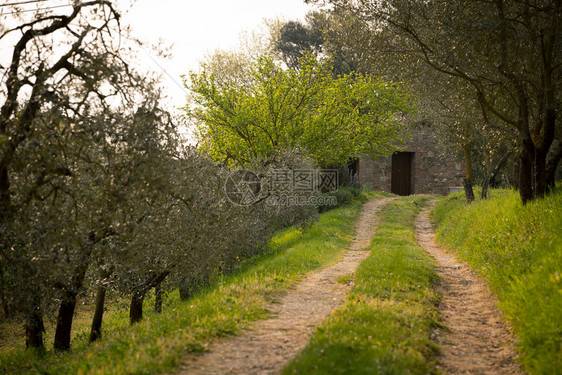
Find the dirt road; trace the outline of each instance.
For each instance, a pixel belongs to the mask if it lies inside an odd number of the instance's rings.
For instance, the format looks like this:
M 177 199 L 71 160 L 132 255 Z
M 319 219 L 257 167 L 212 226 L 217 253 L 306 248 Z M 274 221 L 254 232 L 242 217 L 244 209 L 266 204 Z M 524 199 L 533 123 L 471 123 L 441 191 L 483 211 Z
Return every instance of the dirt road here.
M 256 322 L 253 329 L 242 332 L 239 336 L 224 339 L 215 343 L 208 352 L 187 362 L 180 374 L 278 374 L 289 360 L 305 347 L 316 326 L 320 324 L 328 314 L 343 302 L 351 287 L 350 283 L 339 283 L 337 278 L 353 274 L 360 262 L 368 256 L 367 249 L 378 223 L 377 212 L 393 198 L 386 198 L 371 201 L 365 204 L 357 222 L 355 239 L 341 262 L 307 276 L 292 290 L 268 308 L 275 313 L 272 318 Z

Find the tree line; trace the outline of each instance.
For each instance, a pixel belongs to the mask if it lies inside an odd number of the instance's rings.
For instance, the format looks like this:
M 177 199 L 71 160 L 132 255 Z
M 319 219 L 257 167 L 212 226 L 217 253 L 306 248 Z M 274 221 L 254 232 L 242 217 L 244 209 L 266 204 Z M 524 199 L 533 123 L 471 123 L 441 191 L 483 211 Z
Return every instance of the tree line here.
M 186 146 L 179 132 L 184 121 L 164 109 L 156 78 L 134 69 L 131 63 L 134 47 L 127 51 L 116 36 L 126 35 L 120 24 L 120 14 L 110 1 L 96 0 L 74 4 L 71 14 L 40 14 L 2 31 L 0 41 L 17 36 L 9 66 L 3 67 L 0 128 L 0 294 L 4 315 L 23 317 L 27 347 L 43 348 L 46 316 L 56 321 L 54 347 L 62 350 L 70 348 L 72 323 L 78 298 L 95 293 L 95 310 L 90 337 L 92 341 L 100 338 L 106 292 L 112 292 L 130 299 L 130 323 L 142 320 L 143 299 L 154 288 L 160 298 L 163 287 L 180 288 L 182 298 L 187 298 L 217 272 L 228 272 L 243 258 L 263 250 L 274 230 L 315 217 L 311 207 L 273 207 L 236 205 L 225 197 L 224 183 L 230 171 L 193 146 Z M 269 168 L 310 168 L 308 161 L 291 156 L 288 152 L 269 164 Z

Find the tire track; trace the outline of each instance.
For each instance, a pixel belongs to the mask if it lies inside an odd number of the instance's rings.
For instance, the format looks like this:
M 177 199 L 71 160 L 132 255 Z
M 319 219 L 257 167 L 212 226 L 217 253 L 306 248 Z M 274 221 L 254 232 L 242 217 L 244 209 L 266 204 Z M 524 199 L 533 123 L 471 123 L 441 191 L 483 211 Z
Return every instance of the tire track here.
M 433 339 L 440 345 L 440 353 L 437 358 L 439 362 L 438 369 L 447 374 L 524 374 L 516 361 L 517 357 L 507 323 L 502 318 L 497 305 L 497 300 L 483 280 L 465 264 L 457 260 L 455 256 L 438 245 L 435 239 L 435 230 L 429 218 L 429 213 L 433 206 L 423 210 L 415 221 L 417 242 L 436 260 L 438 273 L 440 280 L 436 287 L 440 297 L 439 308 L 443 323 L 448 329 L 436 329 Z

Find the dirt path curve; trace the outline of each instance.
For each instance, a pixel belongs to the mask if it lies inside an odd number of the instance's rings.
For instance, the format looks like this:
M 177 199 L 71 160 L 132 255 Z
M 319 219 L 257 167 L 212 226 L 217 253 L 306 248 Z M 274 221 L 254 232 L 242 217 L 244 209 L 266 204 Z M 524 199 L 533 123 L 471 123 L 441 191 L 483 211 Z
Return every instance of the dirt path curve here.
M 449 330 L 440 329 L 435 332 L 434 340 L 439 344 L 441 351 L 437 359 L 440 363 L 439 368 L 444 374 L 522 374 L 520 367 L 515 361 L 516 355 L 507 325 L 501 318 L 496 299 L 482 279 L 465 264 L 457 260 L 454 255 L 444 250 L 435 242 L 435 232 L 429 218 L 429 213 L 432 207 L 423 210 L 415 222 L 417 242 L 437 261 L 437 272 L 441 279 L 437 286 L 440 297 L 439 307 L 442 317 L 442 322 Z
M 356 226 L 355 239 L 341 262 L 307 276 L 275 304 L 268 307 L 275 314 L 272 318 L 256 322 L 252 330 L 243 331 L 240 335 L 215 342 L 209 351 L 186 364 L 181 374 L 278 374 L 287 362 L 305 347 L 315 327 L 321 323 L 327 315 L 345 299 L 351 285 L 337 282 L 338 277 L 353 274 L 360 262 L 368 256 L 367 248 L 374 233 L 378 220 L 376 212 L 393 198 L 385 198 L 367 202 L 363 208 Z

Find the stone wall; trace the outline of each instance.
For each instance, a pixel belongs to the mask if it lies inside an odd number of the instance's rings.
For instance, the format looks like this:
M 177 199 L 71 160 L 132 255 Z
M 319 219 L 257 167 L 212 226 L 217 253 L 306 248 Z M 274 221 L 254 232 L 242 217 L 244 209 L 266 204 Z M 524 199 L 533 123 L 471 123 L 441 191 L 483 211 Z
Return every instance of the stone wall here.
M 404 152 L 413 152 L 411 174 L 411 185 L 410 190 L 412 194 L 448 194 L 452 188 L 462 186 L 462 179 L 464 175 L 464 164 L 457 161 L 451 156 L 441 150 L 435 137 L 428 128 L 419 128 L 415 132 L 411 141 L 407 143 L 407 147 Z M 361 184 L 375 190 L 391 192 L 391 157 L 387 157 L 373 160 L 366 156 L 362 156 L 359 161 L 359 180 Z

